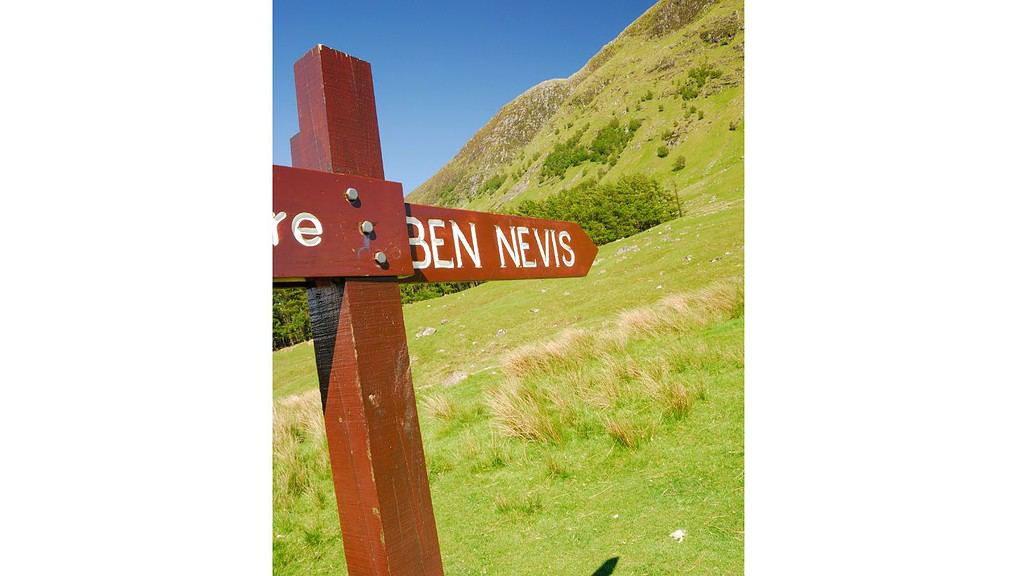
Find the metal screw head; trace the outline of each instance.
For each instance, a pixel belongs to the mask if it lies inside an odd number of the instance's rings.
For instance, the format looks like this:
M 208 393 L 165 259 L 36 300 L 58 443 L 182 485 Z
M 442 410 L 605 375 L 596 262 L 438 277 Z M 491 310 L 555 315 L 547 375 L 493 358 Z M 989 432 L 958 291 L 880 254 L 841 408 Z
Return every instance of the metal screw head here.
M 387 263 L 387 257 L 385 253 L 381 251 L 377 251 L 374 255 L 374 259 L 378 265 L 383 265 Z
M 369 221 L 362 221 L 360 224 L 360 230 L 364 235 L 368 235 L 373 232 L 374 228 L 373 224 Z
M 357 189 L 351 187 L 346 190 L 345 195 L 348 201 L 354 202 L 359 199 L 359 194 Z

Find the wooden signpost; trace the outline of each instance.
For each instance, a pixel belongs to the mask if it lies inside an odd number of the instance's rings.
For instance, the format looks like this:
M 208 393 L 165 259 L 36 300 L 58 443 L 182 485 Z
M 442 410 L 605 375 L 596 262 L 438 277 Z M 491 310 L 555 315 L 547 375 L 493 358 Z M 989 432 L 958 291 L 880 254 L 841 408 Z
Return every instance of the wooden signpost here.
M 307 287 L 324 419 L 348 572 L 353 576 L 427 576 L 443 574 L 411 377 L 398 282 L 470 281 L 585 276 L 598 250 L 577 224 L 404 203 L 401 185 L 384 179 L 370 64 L 319 44 L 294 64 L 300 132 L 291 141 L 293 167 L 273 166 L 273 285 Z

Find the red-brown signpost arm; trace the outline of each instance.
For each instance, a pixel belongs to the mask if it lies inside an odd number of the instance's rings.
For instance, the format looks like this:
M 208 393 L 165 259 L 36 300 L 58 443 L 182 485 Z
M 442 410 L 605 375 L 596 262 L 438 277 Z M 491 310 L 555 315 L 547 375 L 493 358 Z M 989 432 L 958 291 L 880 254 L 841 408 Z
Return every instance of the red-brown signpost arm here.
M 317 280 L 308 293 L 325 424 L 348 571 L 351 576 L 442 575 L 442 567 L 412 383 L 399 288 L 396 278 Z M 383 179 L 384 175 L 370 64 L 319 44 L 294 64 L 300 131 L 290 141 L 294 167 Z

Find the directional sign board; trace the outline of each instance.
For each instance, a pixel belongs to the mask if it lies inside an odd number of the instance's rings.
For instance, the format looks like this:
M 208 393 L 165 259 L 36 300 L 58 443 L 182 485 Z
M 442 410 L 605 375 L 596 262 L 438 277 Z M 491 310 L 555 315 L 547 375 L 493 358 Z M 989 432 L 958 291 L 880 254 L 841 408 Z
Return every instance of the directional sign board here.
M 273 271 L 275 283 L 284 284 L 319 278 L 388 276 L 401 278 L 403 282 L 438 282 L 569 277 L 586 276 L 598 250 L 583 230 L 575 223 L 403 203 L 402 186 L 395 182 L 279 166 L 274 166 L 273 231 L 274 254 Z
M 566 277 L 586 276 L 597 253 L 597 248 L 582 229 L 575 223 L 410 204 L 405 204 L 414 275 L 402 282 L 439 282 Z

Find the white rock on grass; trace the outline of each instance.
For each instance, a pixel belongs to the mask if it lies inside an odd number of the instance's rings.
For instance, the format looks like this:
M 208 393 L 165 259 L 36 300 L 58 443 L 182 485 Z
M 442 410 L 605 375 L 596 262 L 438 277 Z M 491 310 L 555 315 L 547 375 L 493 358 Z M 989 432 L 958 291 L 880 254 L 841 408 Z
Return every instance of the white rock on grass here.
M 432 335 L 436 332 L 436 329 L 432 327 L 426 327 L 417 332 L 415 335 L 416 338 L 424 337 Z
M 678 529 L 670 534 L 670 537 L 681 543 L 686 536 L 686 530 L 682 529 Z

